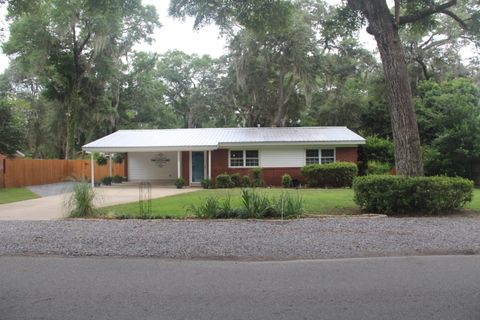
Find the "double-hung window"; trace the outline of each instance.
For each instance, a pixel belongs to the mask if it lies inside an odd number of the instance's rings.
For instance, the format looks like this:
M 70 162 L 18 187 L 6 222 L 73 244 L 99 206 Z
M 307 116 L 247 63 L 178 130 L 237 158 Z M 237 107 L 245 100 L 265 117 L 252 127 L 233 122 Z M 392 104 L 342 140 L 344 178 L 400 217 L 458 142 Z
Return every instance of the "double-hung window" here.
M 307 149 L 306 152 L 306 160 L 305 162 L 307 165 L 312 164 L 319 164 L 319 163 L 323 164 L 330 163 L 335 161 L 335 150 L 333 149 Z
M 230 167 L 258 167 L 259 165 L 259 151 L 257 150 L 230 150 Z

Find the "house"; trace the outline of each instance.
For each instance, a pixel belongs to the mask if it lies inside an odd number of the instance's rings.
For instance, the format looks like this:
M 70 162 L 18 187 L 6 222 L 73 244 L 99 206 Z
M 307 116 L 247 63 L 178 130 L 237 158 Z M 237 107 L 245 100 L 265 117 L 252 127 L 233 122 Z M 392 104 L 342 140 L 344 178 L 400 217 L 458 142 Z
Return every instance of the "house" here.
M 300 177 L 300 168 L 307 164 L 341 161 L 357 162 L 357 146 L 365 143 L 365 139 L 345 127 L 254 127 L 252 128 L 203 128 L 181 129 L 129 130 L 120 130 L 83 146 L 83 151 L 92 152 L 93 163 L 93 152 L 112 153 L 127 153 L 128 181 L 155 181 L 172 182 L 179 177 L 183 177 L 187 185 L 199 185 L 202 179 L 207 178 L 214 180 L 217 175 L 225 172 L 249 175 L 252 168 L 262 167 L 262 177 L 268 185 L 280 185 L 282 174 L 287 173 L 294 177 Z

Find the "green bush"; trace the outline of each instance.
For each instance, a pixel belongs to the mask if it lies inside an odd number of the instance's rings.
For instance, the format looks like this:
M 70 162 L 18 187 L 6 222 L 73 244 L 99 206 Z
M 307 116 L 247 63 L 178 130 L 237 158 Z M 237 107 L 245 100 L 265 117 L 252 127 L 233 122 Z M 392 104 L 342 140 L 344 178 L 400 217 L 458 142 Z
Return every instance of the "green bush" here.
M 260 168 L 254 168 L 251 170 L 252 176 L 253 178 L 251 183 L 253 187 L 263 187 L 265 186 L 265 182 L 263 181 L 261 177 L 262 169 Z
M 302 197 L 298 195 L 294 196 L 289 193 L 282 193 L 279 199 L 273 198 L 269 198 L 266 194 L 257 192 L 256 189 L 242 189 L 242 208 L 232 208 L 231 199 L 229 195 L 223 200 L 216 197 L 207 197 L 199 206 L 191 205 L 188 210 L 193 213 L 196 217 L 204 219 L 226 219 L 235 218 L 246 219 L 253 218 L 257 219 L 270 218 L 290 218 L 300 216 L 304 211 L 304 201 Z
M 376 174 L 389 174 L 389 173 L 392 168 L 391 164 L 377 161 L 368 161 L 367 166 L 366 173 L 367 175 Z
M 112 177 L 112 182 L 115 183 L 122 183 L 124 179 L 123 177 L 119 175 L 116 175 Z
M 93 188 L 89 184 L 85 182 L 75 183 L 72 193 L 68 199 L 66 203 L 66 207 L 70 217 L 74 218 L 83 217 L 93 217 L 98 213 L 94 206 L 95 192 Z
M 441 213 L 460 208 L 472 200 L 473 192 L 473 182 L 464 178 L 439 176 L 431 177 L 410 177 L 379 175 L 371 175 L 355 178 L 353 184 L 355 196 L 354 200 L 361 208 L 369 212 L 392 214 Z
M 175 185 L 177 189 L 179 189 L 183 188 L 184 184 L 185 186 L 185 181 L 183 177 L 179 177 L 181 178 L 177 178 L 175 182 Z
M 366 144 L 362 146 L 367 161 L 376 161 L 384 163 L 388 163 L 393 164 L 394 162 L 394 146 L 392 141 L 388 139 L 381 138 L 379 137 L 374 136 L 366 138 Z
M 107 157 L 102 154 L 97 153 L 94 155 L 97 165 L 102 166 L 106 165 L 108 160 Z
M 230 175 L 231 181 L 234 187 L 241 187 L 241 178 L 240 173 L 234 173 Z
M 246 188 L 251 186 L 250 177 L 245 175 L 245 176 L 242 177 L 242 187 Z
M 322 164 L 313 164 L 304 166 L 301 170 L 302 175 L 306 177 L 307 183 L 310 187 L 334 187 L 332 188 L 349 187 L 352 185 L 353 178 L 357 175 L 357 167 L 354 163 L 346 162 L 332 162 L 334 163 Z
M 213 184 L 211 180 L 212 179 L 207 178 L 206 179 L 202 179 L 201 182 L 201 186 L 205 189 L 211 189 L 213 188 Z
M 112 184 L 113 179 L 114 178 L 110 176 L 106 176 L 102 178 L 101 179 L 101 183 L 104 185 L 108 186 Z
M 124 158 L 124 154 L 120 153 L 117 153 L 112 157 L 112 161 L 117 164 L 121 164 L 123 162 Z
M 229 174 L 225 173 L 221 174 L 219 174 L 216 178 L 216 187 L 219 188 L 230 188 L 234 186 L 232 182 L 231 177 Z
M 292 181 L 292 179 L 290 175 L 286 173 L 282 176 L 281 181 L 281 183 L 284 188 L 288 188 L 291 187 Z

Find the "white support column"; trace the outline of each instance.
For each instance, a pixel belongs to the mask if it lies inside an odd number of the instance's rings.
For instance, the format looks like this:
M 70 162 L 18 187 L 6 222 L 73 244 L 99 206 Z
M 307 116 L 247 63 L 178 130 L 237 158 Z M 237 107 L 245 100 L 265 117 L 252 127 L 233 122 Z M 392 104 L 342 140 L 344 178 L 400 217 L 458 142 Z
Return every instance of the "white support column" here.
M 180 178 L 181 176 L 181 151 L 177 151 L 177 178 Z
M 112 154 L 110 154 L 109 157 L 109 175 L 111 178 L 113 174 L 112 169 Z
M 94 188 L 95 184 L 94 167 L 94 154 L 92 151 L 91 156 L 91 187 Z
M 208 178 L 211 179 L 211 150 L 208 150 Z

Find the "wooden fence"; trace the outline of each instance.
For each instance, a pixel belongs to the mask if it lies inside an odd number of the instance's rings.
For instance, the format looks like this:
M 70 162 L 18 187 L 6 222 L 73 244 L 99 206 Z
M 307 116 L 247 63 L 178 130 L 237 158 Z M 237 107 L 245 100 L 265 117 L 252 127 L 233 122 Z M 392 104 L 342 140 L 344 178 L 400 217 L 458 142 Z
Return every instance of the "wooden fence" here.
M 66 181 L 70 179 L 81 179 L 90 180 L 91 174 L 90 160 L 30 160 L 16 158 L 18 159 L 5 159 L 3 171 L 0 171 L 0 187 L 20 187 L 34 185 L 46 184 Z M 103 177 L 109 175 L 109 164 L 102 166 L 98 166 L 95 161 L 95 180 L 98 181 Z M 125 161 L 120 164 L 112 163 L 112 175 L 127 176 Z

